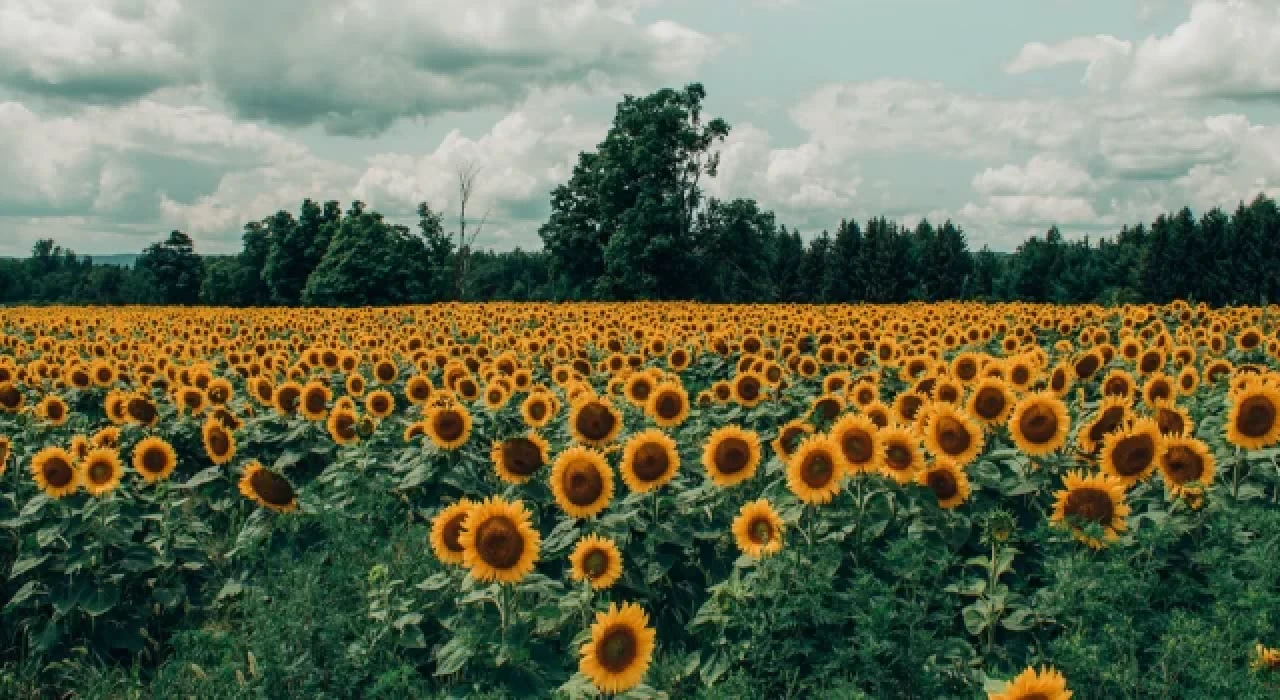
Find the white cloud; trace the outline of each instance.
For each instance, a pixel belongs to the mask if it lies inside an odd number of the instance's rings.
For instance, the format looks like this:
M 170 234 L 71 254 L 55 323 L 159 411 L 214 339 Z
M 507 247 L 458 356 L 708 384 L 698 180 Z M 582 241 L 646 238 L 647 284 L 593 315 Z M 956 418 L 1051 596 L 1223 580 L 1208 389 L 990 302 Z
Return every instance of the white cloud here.
M 1009 195 L 1035 195 L 1078 194 L 1092 191 L 1096 186 L 1092 177 L 1078 165 L 1054 156 L 1041 154 L 1032 157 L 1025 166 L 1011 164 L 996 168 L 988 168 L 975 176 L 972 182 L 973 189 L 983 194 L 994 196 Z
M 1122 67 L 1132 54 L 1133 48 L 1131 43 L 1108 35 L 1095 36 L 1076 37 L 1050 45 L 1034 42 L 1024 45 L 1015 58 L 1005 66 L 1006 72 L 1017 75 L 1067 64 L 1086 63 L 1085 84 L 1104 85 L 1115 79 L 1113 74 Z

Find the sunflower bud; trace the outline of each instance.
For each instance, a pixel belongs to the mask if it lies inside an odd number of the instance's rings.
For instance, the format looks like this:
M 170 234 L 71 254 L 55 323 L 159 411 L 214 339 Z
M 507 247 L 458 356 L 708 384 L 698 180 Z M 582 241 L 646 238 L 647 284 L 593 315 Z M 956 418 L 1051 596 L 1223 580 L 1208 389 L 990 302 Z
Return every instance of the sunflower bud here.
M 993 542 L 1007 542 L 1012 536 L 1015 526 L 1015 522 L 1012 514 L 1004 510 L 995 510 L 988 518 L 986 524 L 988 538 Z

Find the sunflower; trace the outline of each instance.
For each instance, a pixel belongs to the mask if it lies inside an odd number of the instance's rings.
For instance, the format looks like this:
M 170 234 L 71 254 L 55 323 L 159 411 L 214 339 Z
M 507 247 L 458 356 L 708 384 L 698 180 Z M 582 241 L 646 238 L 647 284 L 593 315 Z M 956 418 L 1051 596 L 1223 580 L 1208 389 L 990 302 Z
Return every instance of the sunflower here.
M 395 402 L 394 397 L 389 391 L 380 389 L 372 392 L 367 395 L 364 402 L 365 408 L 368 413 L 380 421 L 388 417 L 395 411 Z
M 424 420 L 428 437 L 434 445 L 441 449 L 448 450 L 453 450 L 457 449 L 467 442 L 471 434 L 472 426 L 472 416 L 462 405 L 449 405 L 433 407 L 428 413 Z
M 1259 643 L 1255 647 L 1255 653 L 1254 658 L 1251 663 L 1251 668 L 1255 671 L 1280 671 L 1280 649 L 1269 648 Z
M 1070 472 L 1064 478 L 1064 489 L 1057 491 L 1054 511 L 1050 519 L 1053 524 L 1068 525 L 1076 538 L 1095 549 L 1100 549 L 1108 542 L 1116 541 L 1127 526 L 1125 520 L 1131 510 L 1124 500 L 1125 487 L 1123 482 L 1109 474 L 1103 473 L 1086 476 L 1081 472 Z
M 68 450 L 73 456 L 77 463 L 83 460 L 91 449 L 91 445 L 88 438 L 82 435 L 77 435 L 72 438 Z
M 309 382 L 303 387 L 298 405 L 298 411 L 306 419 L 310 421 L 319 421 L 325 419 L 328 404 L 332 397 L 332 392 L 327 386 L 317 381 Z
M 143 477 L 149 484 L 168 478 L 176 468 L 177 462 L 176 452 L 170 444 L 160 437 L 151 436 L 143 439 L 135 445 L 133 449 L 132 464 L 135 471 Z
M 59 426 L 63 425 L 67 422 L 69 415 L 69 410 L 65 401 L 56 395 L 48 395 L 37 404 L 36 409 L 36 413 L 41 419 L 46 421 L 55 426 Z
M 1010 434 L 1018 448 L 1029 456 L 1046 456 L 1064 445 L 1070 429 L 1070 423 L 1066 404 L 1059 398 L 1048 392 L 1039 392 L 1026 396 L 1018 402 L 1008 422 Z
M 9 458 L 12 452 L 12 444 L 9 438 L 0 435 L 0 477 L 4 474 L 7 469 Z
M 988 692 L 988 700 L 1070 700 L 1073 694 L 1067 687 L 1065 676 L 1052 668 L 1043 668 L 1038 671 L 1033 668 L 1027 668 L 1005 686 L 1004 690 Z
M 1014 399 L 1013 393 L 1003 381 L 996 378 L 988 377 L 980 380 L 974 387 L 967 403 L 967 411 L 978 420 L 988 426 L 994 426 L 1005 422 L 1013 407 Z
M 944 509 L 953 509 L 966 501 L 970 494 L 970 487 L 967 475 L 961 465 L 949 459 L 940 458 L 920 471 L 916 478 L 917 483 L 930 489 L 938 500 L 939 506 Z
M 555 416 L 555 401 L 551 394 L 540 392 L 533 392 L 525 399 L 521 406 L 521 415 L 526 425 L 532 428 L 540 428 L 546 426 Z
M 1087 454 L 1091 454 L 1097 451 L 1106 435 L 1122 427 L 1130 416 L 1129 401 L 1120 397 L 1107 397 L 1100 402 L 1091 421 L 1081 426 L 1077 433 L 1076 439 L 1083 451 Z
M 1136 384 L 1133 378 L 1127 371 L 1120 369 L 1112 369 L 1102 381 L 1101 389 L 1104 396 L 1114 396 L 1127 399 L 1133 397 L 1134 389 Z
M 434 388 L 428 376 L 420 375 L 414 375 L 406 382 L 405 389 L 405 394 L 409 401 L 416 405 L 424 405 L 429 401 L 434 391 Z M 361 393 L 359 392 L 349 392 L 350 393 Z
M 732 524 L 731 529 L 738 547 L 745 555 L 757 559 L 774 554 L 781 550 L 783 543 L 784 522 L 767 499 L 760 499 L 743 505 Z
M 147 427 L 154 427 L 158 421 L 159 414 L 155 403 L 146 396 L 139 393 L 128 396 L 124 402 L 124 410 L 128 419 L 134 423 Z
M 576 403 L 571 410 L 569 417 L 569 427 L 574 440 L 590 447 L 603 447 L 615 439 L 621 431 L 623 426 L 622 416 L 612 405 L 605 400 L 597 398 L 588 398 Z
M 202 425 L 202 439 L 205 451 L 212 462 L 218 465 L 227 464 L 236 454 L 236 444 L 233 434 L 219 422 L 211 418 Z
M 1100 467 L 1103 472 L 1115 477 L 1123 483 L 1126 489 L 1131 488 L 1151 475 L 1154 471 L 1164 446 L 1157 423 L 1149 418 L 1142 418 L 1132 422 L 1123 430 L 1110 433 L 1104 438 L 1100 459 Z
M 1173 399 L 1165 399 L 1153 403 L 1153 416 L 1159 428 L 1159 432 L 1163 435 L 1175 435 L 1190 434 L 1194 429 L 1194 425 L 1187 409 L 1176 404 Z
M 571 518 L 592 518 L 607 507 L 613 496 L 614 490 L 613 474 L 603 454 L 593 449 L 574 445 L 557 456 L 550 475 L 550 487 L 557 503 Z
M 731 381 L 732 398 L 745 408 L 751 408 L 762 402 L 765 398 L 765 381 L 764 377 L 754 372 L 749 371 L 740 373 Z
M 430 541 L 433 552 L 443 563 L 459 565 L 463 564 L 465 550 L 460 542 L 463 522 L 475 503 L 463 497 L 460 501 L 442 510 L 433 518 L 430 535 Z
M 265 468 L 256 460 L 251 460 L 245 467 L 238 484 L 239 491 L 245 497 L 261 506 L 277 512 L 291 512 L 297 509 L 297 499 L 295 490 L 287 479 L 273 471 Z
M 80 474 L 75 468 L 76 461 L 72 454 L 62 448 L 50 446 L 43 449 L 32 458 L 31 467 L 34 479 L 38 487 L 51 498 L 58 499 L 75 492 L 80 486 Z
M 514 437 L 501 441 L 494 442 L 491 451 L 491 457 L 498 475 L 502 480 L 512 484 L 525 484 L 542 467 L 550 461 L 550 447 L 547 441 L 534 432 L 530 432 L 526 435 Z
M 1157 464 L 1163 476 L 1167 491 L 1174 496 L 1180 495 L 1188 484 L 1197 483 L 1204 485 L 1212 484 L 1216 471 L 1216 461 L 1205 443 L 1187 435 L 1176 435 L 1165 438 L 1165 446 L 1157 460 Z
M 611 540 L 591 533 L 580 539 L 570 556 L 572 580 L 589 582 L 592 589 L 601 590 L 609 588 L 622 576 L 622 558 L 618 546 Z
M 490 412 L 497 411 L 504 407 L 507 403 L 510 397 L 510 393 L 504 384 L 497 382 L 488 384 L 483 393 L 483 401 L 485 406 Z
M 623 453 L 620 469 L 623 481 L 632 492 L 644 493 L 669 483 L 675 476 L 680 464 L 680 460 L 675 441 L 659 430 L 651 429 L 632 436 L 627 443 Z
M 645 408 L 655 387 L 655 379 L 646 372 L 635 372 L 625 379 L 623 386 L 623 394 L 629 402 L 638 407 Z
M 787 485 L 800 501 L 812 505 L 818 505 L 830 502 L 840 490 L 840 480 L 843 474 L 841 469 L 842 459 L 839 446 L 827 436 L 817 435 L 810 437 L 801 444 L 787 464 Z
M 591 628 L 591 639 L 581 647 L 580 671 L 602 692 L 616 695 L 631 689 L 640 683 L 651 662 L 655 644 L 656 631 L 648 626 L 648 615 L 635 603 L 626 603 L 620 608 L 612 602 L 608 611 L 598 613 Z
M 985 443 L 984 435 L 980 426 L 964 413 L 949 404 L 943 403 L 935 403 L 926 415 L 924 434 L 924 442 L 926 449 L 936 457 L 949 459 L 961 467 L 970 463 L 981 453 Z
M 1227 419 L 1226 439 L 1234 446 L 1247 450 L 1254 450 L 1267 447 L 1280 440 L 1280 390 L 1269 384 L 1259 382 L 1248 386 L 1232 395 L 1232 406 Z
M 25 403 L 25 397 L 12 383 L 4 382 L 0 382 L 0 412 L 11 413 L 17 413 L 22 409 Z
M 359 417 L 354 409 L 344 405 L 334 407 L 326 421 L 326 430 L 336 445 L 347 446 L 355 444 L 360 441 L 356 427 Z
M 778 436 L 770 443 L 775 454 L 784 461 L 790 458 L 803 439 L 814 431 L 813 426 L 803 420 L 795 419 L 783 425 L 779 430 Z
M 662 382 L 650 394 L 645 410 L 658 426 L 666 428 L 676 427 L 684 422 L 690 414 L 690 402 L 686 391 L 683 386 L 676 382 Z
M 120 483 L 123 473 L 123 467 L 116 450 L 109 448 L 98 448 L 90 451 L 79 464 L 81 485 L 93 496 L 103 496 L 114 490 Z
M 906 428 L 895 426 L 879 430 L 879 435 L 882 451 L 880 461 L 881 473 L 901 484 L 911 483 L 924 461 L 919 439 L 913 432 Z
M 840 456 L 843 461 L 842 468 L 846 475 L 878 472 L 881 466 L 882 448 L 877 425 L 867 416 L 850 414 L 842 417 L 830 427 L 828 434 L 830 438 L 840 449 Z
M 532 527 L 530 514 L 521 501 L 509 501 L 499 497 L 491 497 L 471 507 L 463 520 L 458 542 L 463 548 L 463 562 L 475 579 L 485 582 L 515 583 L 532 571 L 538 558 L 541 540 L 539 533 Z
M 754 432 L 745 430 L 733 425 L 726 425 L 714 431 L 708 438 L 703 452 L 702 463 L 713 482 L 722 487 L 729 487 L 740 483 L 753 477 L 760 462 L 761 452 L 758 435 Z
M 298 411 L 303 390 L 303 386 L 294 381 L 288 381 L 276 388 L 274 392 L 272 402 L 276 411 L 282 415 L 290 416 Z

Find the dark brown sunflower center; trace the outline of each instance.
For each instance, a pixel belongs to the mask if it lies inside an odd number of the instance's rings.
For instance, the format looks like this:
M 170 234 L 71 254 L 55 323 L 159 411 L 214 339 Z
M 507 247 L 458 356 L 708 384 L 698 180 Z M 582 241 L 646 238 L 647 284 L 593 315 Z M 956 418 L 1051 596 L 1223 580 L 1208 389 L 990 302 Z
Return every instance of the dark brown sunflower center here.
M 911 467 L 913 460 L 913 455 L 911 450 L 907 446 L 895 443 L 888 446 L 886 450 L 886 464 L 892 469 L 899 471 L 907 469 Z
M 1076 362 L 1074 369 L 1075 369 L 1076 375 L 1082 379 L 1088 379 L 1096 372 L 1099 367 L 1099 359 L 1093 355 L 1087 355 Z
M 1236 429 L 1244 435 L 1250 438 L 1257 438 L 1265 436 L 1273 429 L 1277 418 L 1277 408 L 1267 396 L 1258 395 L 1245 398 L 1240 404 L 1236 420 Z
M 562 476 L 562 485 L 566 498 L 576 506 L 587 506 L 595 503 L 601 496 L 604 490 L 604 479 L 598 468 L 594 463 L 583 460 L 570 462 L 566 467 Z
M 444 523 L 442 530 L 442 539 L 446 548 L 452 552 L 459 553 L 463 552 L 463 547 L 460 542 L 460 537 L 462 530 L 462 525 L 467 515 L 465 511 L 454 516 Z
M 1051 407 L 1044 405 L 1034 404 L 1027 407 L 1020 417 L 1018 426 L 1020 434 L 1027 440 L 1034 444 L 1042 444 L 1047 443 L 1055 437 L 1058 431 L 1059 423 L 1058 417 Z
M 586 554 L 583 560 L 583 567 L 588 576 L 593 579 L 598 578 L 607 572 L 608 564 L 608 556 L 603 550 L 597 549 L 593 549 Z
M 475 545 L 478 553 L 485 562 L 496 569 L 509 569 L 519 562 L 525 550 L 525 542 L 515 522 L 506 516 L 499 515 L 491 517 L 478 525 L 475 536 Z
M 904 418 L 909 421 L 914 420 L 919 410 L 923 404 L 923 400 L 918 396 L 912 394 L 908 394 L 903 397 L 901 405 L 901 413 Z
M 334 430 L 341 439 L 346 440 L 356 438 L 355 423 L 355 415 L 345 411 L 338 414 L 334 419 Z
M 10 410 L 15 409 L 21 404 L 22 396 L 18 390 L 9 384 L 5 386 L 0 386 L 0 405 Z
M 801 480 L 809 487 L 814 489 L 826 487 L 834 480 L 836 473 L 833 460 L 830 455 L 819 451 L 807 455 L 800 467 L 799 472 Z
M 666 449 L 660 444 L 650 442 L 639 445 L 635 451 L 632 461 L 632 470 L 635 476 L 642 482 L 651 482 L 659 479 L 666 475 L 670 466 L 670 461 Z
M 396 370 L 395 365 L 385 362 L 377 365 L 375 372 L 375 376 L 382 382 L 388 382 L 395 378 Z
M 1150 466 L 1155 456 L 1156 446 L 1155 442 L 1151 435 L 1144 433 L 1124 437 L 1116 443 L 1112 452 L 1112 461 L 1117 471 L 1120 475 L 1128 477 L 1140 474 Z
M 98 460 L 91 463 L 86 471 L 89 481 L 96 485 L 101 485 L 110 481 L 113 475 L 114 471 L 111 464 L 104 460 Z
M 727 400 L 731 394 L 731 389 L 728 385 L 719 384 L 713 387 L 714 393 L 719 400 Z
M 58 402 L 50 402 L 47 406 L 47 415 L 52 420 L 60 420 L 64 414 L 64 409 L 62 404 Z
M 151 402 L 144 398 L 136 397 L 130 400 L 127 405 L 127 410 L 128 414 L 134 421 L 144 424 L 149 424 L 156 418 L 156 408 Z
M 1051 374 L 1049 385 L 1052 390 L 1056 391 L 1060 391 L 1066 386 L 1066 375 L 1065 371 L 1058 369 Z
M 1185 422 L 1181 414 L 1175 411 L 1162 407 L 1157 411 L 1156 416 L 1157 423 L 1161 434 L 1182 434 L 1185 428 Z
M 955 477 L 949 470 L 943 469 L 937 469 L 929 472 L 926 478 L 926 482 L 928 486 L 933 492 L 939 501 L 944 501 L 955 497 L 959 491 L 958 483 Z
M 948 403 L 955 403 L 959 397 L 957 389 L 953 386 L 949 385 L 944 385 L 938 388 L 937 394 L 938 400 Z
M 258 469 L 250 479 L 250 484 L 253 490 L 262 500 L 271 505 L 278 506 L 284 506 L 294 502 L 295 493 L 290 483 L 282 477 L 266 469 Z
M 46 461 L 42 468 L 42 472 L 46 482 L 52 487 L 57 488 L 61 488 L 69 484 L 74 477 L 74 472 L 72 466 L 66 460 L 61 457 L 53 457 Z
M 216 456 L 220 456 L 226 454 L 230 448 L 230 439 L 228 434 L 221 427 L 216 427 L 208 433 L 208 443 L 211 453 Z
M 144 450 L 140 462 L 142 469 L 148 473 L 157 474 L 162 473 L 167 466 L 167 455 L 162 449 L 153 447 Z
M 444 441 L 452 441 L 458 439 L 462 434 L 465 428 L 465 423 L 458 411 L 451 409 L 446 409 L 437 413 L 433 422 L 436 435 Z
M 317 390 L 306 391 L 304 402 L 305 408 L 308 413 L 315 414 L 322 413 L 325 409 L 325 398 L 322 391 Z
M 985 420 L 994 420 L 1000 416 L 1007 404 L 1005 394 L 996 387 L 984 387 L 978 391 L 974 401 L 974 411 Z
M 830 421 L 839 415 L 841 407 L 837 400 L 829 398 L 818 400 L 814 407 L 814 412 L 821 420 Z
M 1183 484 L 1200 479 L 1204 472 L 1205 463 L 1199 454 L 1184 445 L 1174 445 L 1167 450 L 1164 457 L 1165 473 L 1169 478 L 1177 484 Z
M 774 534 L 774 529 L 772 523 L 766 518 L 758 518 L 751 521 L 747 529 L 749 537 L 754 544 L 761 545 L 767 544 L 773 540 Z
M 617 626 L 606 631 L 597 646 L 598 652 L 598 660 L 603 667 L 613 673 L 619 673 L 629 668 L 638 656 L 638 640 L 633 630 L 626 626 Z
M 410 396 L 416 401 L 423 401 L 430 397 L 430 387 L 424 382 L 416 382 L 410 386 Z
M 977 375 L 978 369 L 977 363 L 967 358 L 956 363 L 955 370 L 956 376 L 963 381 L 967 381 L 972 379 Z
M 631 387 L 631 391 L 633 398 L 639 401 L 643 401 L 647 400 L 651 392 L 652 388 L 648 382 L 641 380 L 633 383 Z
M 785 454 L 789 454 L 796 448 L 799 441 L 806 433 L 803 429 L 794 426 L 790 426 L 783 429 L 778 439 L 779 445 L 782 447 Z
M 299 390 L 295 387 L 286 387 L 280 390 L 278 398 L 280 407 L 286 412 L 291 413 L 296 410 L 300 395 Z
M 663 392 L 658 397 L 656 403 L 656 412 L 659 418 L 668 420 L 672 420 L 678 417 L 682 411 L 683 407 L 683 403 L 678 394 L 671 392 Z
M 1025 384 L 1030 381 L 1031 375 L 1030 370 L 1023 366 L 1016 366 L 1012 371 L 1009 378 L 1015 383 L 1020 385 Z
M 603 404 L 596 402 L 585 404 L 579 411 L 576 422 L 576 426 L 579 432 L 589 440 L 598 441 L 606 439 L 613 431 L 616 425 L 616 419 L 612 412 Z
M 1047 694 L 1039 692 L 1032 693 L 1018 696 L 1018 700 L 1051 700 Z
M 1109 379 L 1104 383 L 1104 394 L 1108 395 L 1123 396 L 1127 396 L 1129 392 L 1129 383 L 1126 378 L 1117 376 Z
M 1148 389 L 1148 395 L 1153 400 L 1157 400 L 1166 399 L 1170 397 L 1172 393 L 1172 387 L 1166 381 L 1156 381 Z
M 1083 487 L 1072 490 L 1068 495 L 1064 510 L 1066 515 L 1105 525 L 1110 524 L 1114 513 L 1114 505 L 1109 494 L 1103 490 L 1091 487 Z
M 541 420 L 545 417 L 547 410 L 545 403 L 540 400 L 538 401 L 530 402 L 528 409 L 529 416 L 536 421 Z
M 737 393 L 743 400 L 752 401 L 759 397 L 760 389 L 760 382 L 754 377 L 748 376 L 740 379 L 737 384 Z
M 714 453 L 714 462 L 718 471 L 724 474 L 735 474 L 744 470 L 749 465 L 751 453 L 749 444 L 743 439 L 736 437 L 728 437 L 720 442 L 717 446 Z
M 859 429 L 853 429 L 845 432 L 841 439 L 841 447 L 845 457 L 850 463 L 859 464 L 868 462 L 874 458 L 874 441 L 872 436 L 863 430 Z
M 1107 409 L 1095 419 L 1088 432 L 1089 438 L 1094 442 L 1098 442 L 1106 435 L 1112 432 L 1118 428 L 1124 419 L 1126 412 L 1124 407 L 1114 406 Z
M 935 433 L 938 444 L 942 451 L 948 455 L 953 456 L 963 454 L 972 445 L 972 438 L 967 428 L 962 422 L 951 416 L 943 416 L 938 418 L 935 428 Z
M 518 437 L 506 440 L 503 445 L 501 453 L 505 469 L 514 474 L 522 477 L 531 475 L 542 466 L 542 454 L 538 445 L 526 437 Z
M 385 414 L 390 412 L 390 400 L 384 395 L 376 395 L 371 399 L 370 407 L 373 412 L 380 415 Z
M 1140 370 L 1145 373 L 1153 372 L 1161 366 L 1161 359 L 1160 353 L 1150 352 L 1144 354 L 1141 359 L 1139 366 Z

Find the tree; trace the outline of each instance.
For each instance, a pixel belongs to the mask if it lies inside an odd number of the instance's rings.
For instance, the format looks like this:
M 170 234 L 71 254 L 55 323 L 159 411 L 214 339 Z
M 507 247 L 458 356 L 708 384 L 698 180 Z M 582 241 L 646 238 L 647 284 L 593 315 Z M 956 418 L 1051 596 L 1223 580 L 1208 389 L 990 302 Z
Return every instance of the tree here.
M 174 305 L 198 304 L 202 280 L 203 264 L 199 255 L 195 254 L 193 240 L 184 232 L 173 230 L 165 241 L 154 243 L 146 248 L 135 264 L 137 270 L 146 276 L 155 289 L 158 303 Z
M 699 213 L 696 229 L 698 234 L 697 257 L 702 262 L 700 299 L 718 302 L 742 301 L 759 302 L 771 300 L 777 295 L 770 282 L 772 241 L 777 236 L 775 218 L 772 212 L 761 210 L 754 200 L 739 199 L 727 202 L 712 199 L 705 210 Z
M 322 260 L 309 277 L 302 295 L 302 302 L 308 305 L 339 306 L 389 305 L 424 301 L 427 291 L 427 249 L 423 241 L 406 227 L 387 223 L 379 213 L 364 211 L 364 203 L 357 201 L 352 204 L 333 237 Z
M 617 109 L 612 127 L 596 153 L 582 153 L 569 182 L 552 191 L 552 215 L 538 232 L 570 295 L 612 299 L 690 298 L 696 290 L 693 226 L 702 201 L 701 177 L 715 177 L 719 156 L 711 148 L 726 137 L 730 127 L 722 119 L 702 119 L 703 86 L 694 83 L 681 90 L 665 89 L 641 98 L 627 95 Z
M 458 182 L 459 200 L 459 212 L 457 242 L 454 247 L 453 298 L 459 299 L 464 296 L 465 282 L 468 274 L 471 251 L 488 218 L 490 211 L 486 212 L 472 233 L 467 235 L 467 208 L 475 192 L 476 180 L 480 172 L 480 167 L 472 161 L 459 167 L 456 173 Z
M 453 283 L 453 263 L 454 245 L 450 236 L 444 231 L 442 214 L 433 211 L 426 201 L 419 203 L 417 210 L 419 234 L 424 242 L 427 253 L 426 264 L 430 277 L 428 299 L 432 301 L 441 301 L 456 298 L 456 289 Z

